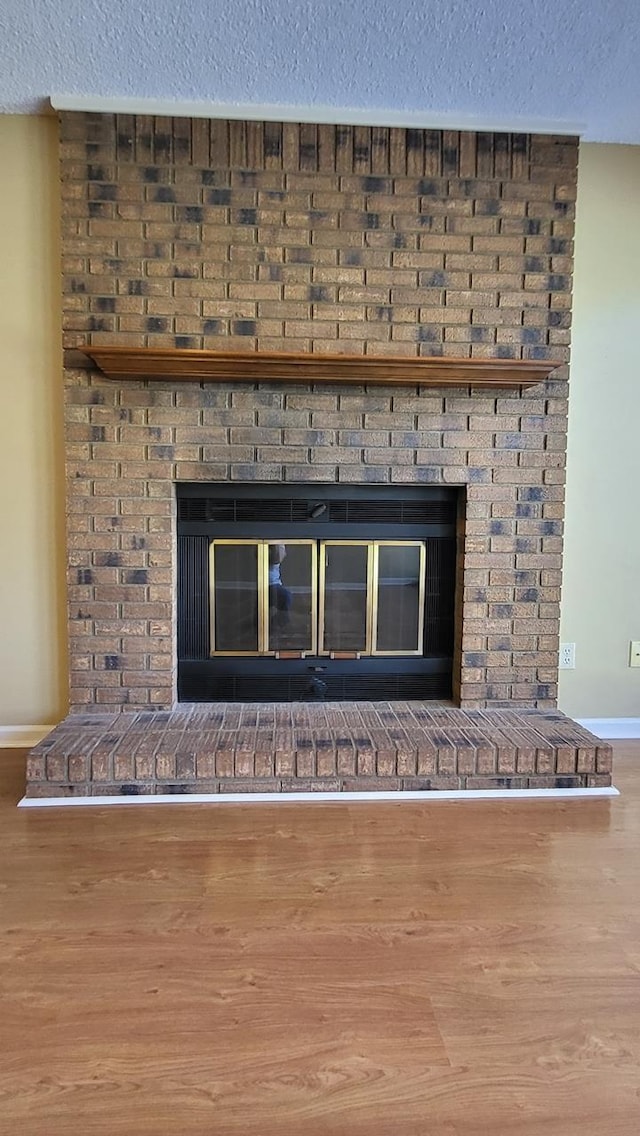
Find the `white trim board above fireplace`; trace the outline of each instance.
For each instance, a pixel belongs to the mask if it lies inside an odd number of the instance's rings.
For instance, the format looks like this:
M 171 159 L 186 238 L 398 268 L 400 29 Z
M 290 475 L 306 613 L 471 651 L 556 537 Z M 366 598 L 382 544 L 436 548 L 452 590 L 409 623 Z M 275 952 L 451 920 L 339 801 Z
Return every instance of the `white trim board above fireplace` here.
M 386 108 L 345 107 L 322 104 L 236 103 L 164 99 L 139 97 L 85 95 L 54 93 L 49 98 L 53 110 L 111 114 L 138 114 L 155 116 L 304 123 L 448 130 L 508 132 L 581 136 L 587 124 L 573 120 L 532 116 L 482 116 L 466 114 Z

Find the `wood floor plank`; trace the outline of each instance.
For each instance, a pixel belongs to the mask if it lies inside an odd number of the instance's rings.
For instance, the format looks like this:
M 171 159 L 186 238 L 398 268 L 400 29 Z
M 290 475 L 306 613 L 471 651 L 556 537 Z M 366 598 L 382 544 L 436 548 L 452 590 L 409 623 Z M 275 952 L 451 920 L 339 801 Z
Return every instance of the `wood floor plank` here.
M 22 791 L 24 755 L 0 754 L 0 1133 L 34 1136 L 235 1136 L 595 1136 L 638 1136 L 640 1119 L 640 742 L 617 745 L 616 783 L 624 792 L 617 800 L 255 806 L 19 811 L 14 807 Z

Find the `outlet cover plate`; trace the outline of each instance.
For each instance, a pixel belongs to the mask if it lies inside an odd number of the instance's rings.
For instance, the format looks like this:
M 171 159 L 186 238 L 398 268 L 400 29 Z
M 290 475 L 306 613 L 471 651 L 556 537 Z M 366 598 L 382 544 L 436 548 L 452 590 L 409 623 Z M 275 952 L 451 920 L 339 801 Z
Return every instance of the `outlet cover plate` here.
M 559 665 L 559 669 L 575 669 L 575 657 L 576 647 L 575 643 L 560 643 Z

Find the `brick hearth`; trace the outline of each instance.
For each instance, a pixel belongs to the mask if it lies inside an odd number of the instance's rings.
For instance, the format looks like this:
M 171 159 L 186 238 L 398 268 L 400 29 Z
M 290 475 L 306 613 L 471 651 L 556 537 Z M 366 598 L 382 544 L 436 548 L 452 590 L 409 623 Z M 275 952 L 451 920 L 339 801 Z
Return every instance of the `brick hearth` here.
M 277 704 L 251 705 L 184 705 L 175 711 L 70 716 L 29 755 L 29 797 L 64 796 L 253 792 L 428 790 L 507 788 L 572 788 L 610 785 L 611 748 L 556 710 L 472 711 L 408 703 Z

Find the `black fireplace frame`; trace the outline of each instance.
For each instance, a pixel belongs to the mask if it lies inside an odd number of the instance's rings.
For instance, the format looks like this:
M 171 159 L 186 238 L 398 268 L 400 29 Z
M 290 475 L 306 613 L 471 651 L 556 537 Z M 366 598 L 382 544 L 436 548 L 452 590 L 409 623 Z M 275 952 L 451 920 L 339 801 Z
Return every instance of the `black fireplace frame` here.
M 451 699 L 455 622 L 458 489 L 440 486 L 415 486 L 261 483 L 243 485 L 176 482 L 178 561 L 178 701 L 183 702 L 234 702 L 390 700 Z M 214 537 L 272 539 L 276 536 L 284 540 L 304 536 L 314 539 L 425 540 L 428 560 L 428 594 L 425 609 L 424 656 L 333 659 L 322 656 L 293 659 L 226 657 L 209 655 L 209 543 Z

